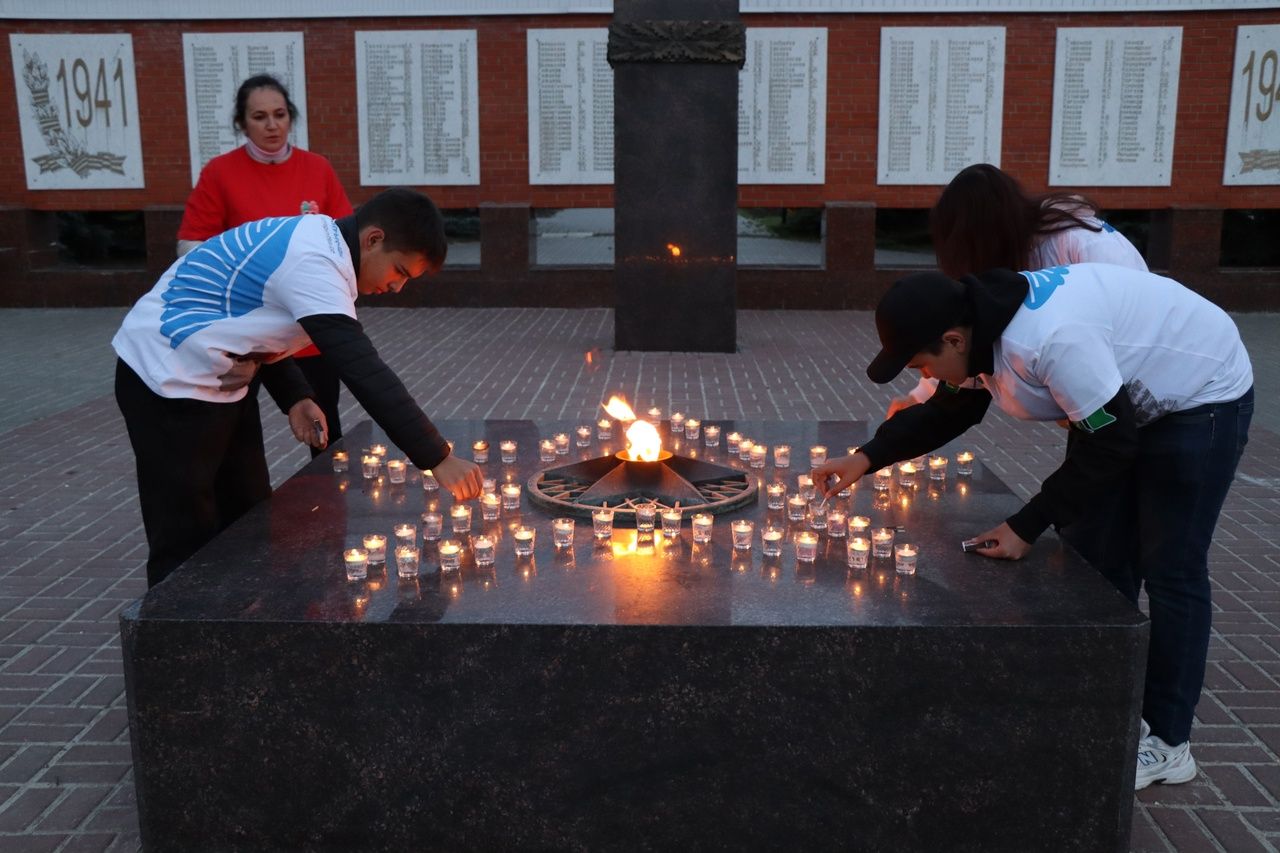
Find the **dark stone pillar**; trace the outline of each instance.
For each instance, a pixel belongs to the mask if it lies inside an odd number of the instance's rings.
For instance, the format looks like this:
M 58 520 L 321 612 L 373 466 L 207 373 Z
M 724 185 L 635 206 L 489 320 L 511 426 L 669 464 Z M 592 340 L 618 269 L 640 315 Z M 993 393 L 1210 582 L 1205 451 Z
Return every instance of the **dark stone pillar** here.
M 531 237 L 533 222 L 530 205 L 526 203 L 507 204 L 483 203 L 480 207 L 481 270 L 486 279 L 525 279 L 533 262 L 535 241 Z
M 609 37 L 609 60 L 614 69 L 615 115 L 616 304 L 615 347 L 620 350 L 734 352 L 736 346 L 737 82 L 745 54 L 745 33 L 735 0 L 617 0 Z
M 147 206 L 143 211 L 146 246 L 146 264 L 148 273 L 159 276 L 176 260 L 177 233 L 182 221 L 183 211 L 182 206 Z

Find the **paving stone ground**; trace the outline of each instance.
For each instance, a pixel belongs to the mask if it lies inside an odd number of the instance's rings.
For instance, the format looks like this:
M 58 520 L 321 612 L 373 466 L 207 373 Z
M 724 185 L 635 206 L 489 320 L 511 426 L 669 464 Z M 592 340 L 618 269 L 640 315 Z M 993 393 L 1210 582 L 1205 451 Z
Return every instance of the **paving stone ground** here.
M 124 309 L 0 310 L 0 503 L 0 851 L 134 851 L 139 845 L 117 624 L 119 609 L 144 593 L 144 545 L 136 499 L 131 452 L 110 390 L 114 358 L 108 345 Z M 430 414 L 440 418 L 591 418 L 609 393 L 623 392 L 635 403 L 714 418 L 877 420 L 888 395 L 867 381 L 862 370 L 875 348 L 872 318 L 865 312 L 740 312 L 737 355 L 612 353 L 612 312 L 602 309 L 374 309 L 361 312 L 376 345 Z M 1280 844 L 1280 407 L 1280 314 L 1238 315 L 1257 375 L 1258 408 L 1250 443 L 1211 550 L 1215 616 L 1206 686 L 1192 740 L 1203 773 L 1189 785 L 1152 788 L 1137 795 L 1132 841 L 1134 851 L 1275 851 Z M 1064 437 L 1055 426 L 1021 424 L 995 412 L 969 434 L 978 453 L 1018 494 L 1028 497 L 1061 457 Z M 284 418 L 267 406 L 263 412 L 273 479 L 277 484 L 303 464 L 308 455 L 289 438 Z M 352 424 L 364 417 L 346 395 L 344 419 Z

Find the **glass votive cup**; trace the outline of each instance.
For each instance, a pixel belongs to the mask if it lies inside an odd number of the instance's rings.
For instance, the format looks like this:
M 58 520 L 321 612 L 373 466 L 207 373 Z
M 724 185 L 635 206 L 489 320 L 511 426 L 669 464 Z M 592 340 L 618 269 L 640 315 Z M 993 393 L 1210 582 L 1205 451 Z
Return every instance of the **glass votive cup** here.
M 571 547 L 573 543 L 575 527 L 575 519 L 567 517 L 555 518 L 552 522 L 553 540 L 553 544 L 555 548 L 560 549 Z
M 863 569 L 867 567 L 870 550 L 870 540 L 863 536 L 852 536 L 847 539 L 847 562 L 849 567 Z
M 908 543 L 901 543 L 894 546 L 895 571 L 899 574 L 912 575 L 916 573 L 918 550 L 916 546 Z
M 773 452 L 774 468 L 785 469 L 790 467 L 791 451 L 791 446 L 784 444 L 774 445 Z
M 691 523 L 692 535 L 692 539 L 694 543 L 706 543 L 711 541 L 714 518 L 711 514 L 703 513 L 698 513 L 693 515 Z
M 613 422 L 608 419 L 601 419 L 596 424 L 596 437 L 600 440 L 608 440 L 612 438 Z
M 688 441 L 695 441 L 701 436 L 701 424 L 700 420 L 693 418 L 687 418 L 684 424 L 684 436 Z
M 948 461 L 947 456 L 935 455 L 928 458 L 928 475 L 930 480 L 937 481 L 946 480 Z
M 536 536 L 536 529 L 530 526 L 520 525 L 514 530 L 513 534 L 514 551 L 517 556 L 528 556 L 534 553 Z
M 956 471 L 958 475 L 971 475 L 973 470 L 974 454 L 970 451 L 965 450 L 957 453 L 956 458 L 957 466 Z
M 510 511 L 520 508 L 521 486 L 517 483 L 505 483 L 501 486 L 500 493 L 503 510 Z
M 387 538 L 381 534 L 368 534 L 363 537 L 363 544 L 367 554 L 368 561 L 372 563 L 384 563 L 386 558 L 386 550 Z
M 362 580 L 367 577 L 368 565 L 368 551 L 363 548 L 351 548 L 344 551 L 344 561 L 347 579 L 351 581 Z
M 378 457 L 381 458 L 386 456 L 388 452 L 387 446 L 383 444 L 373 444 L 369 449 L 369 453 Z
M 439 483 L 431 473 L 424 471 L 422 477 L 422 485 L 425 492 L 434 492 L 440 489 Z
M 447 539 L 440 542 L 438 548 L 441 570 L 446 572 L 457 571 L 460 567 L 462 548 L 461 542 L 451 539 Z
M 861 446 L 850 446 L 846 448 L 846 456 L 852 456 L 859 452 Z
M 501 507 L 501 499 L 496 493 L 483 493 L 480 498 L 480 503 L 482 520 L 487 521 L 494 521 L 499 519 Z
M 918 469 L 914 462 L 909 461 L 898 464 L 898 481 L 900 486 L 906 488 L 913 488 L 917 486 L 917 473 Z
M 546 463 L 555 461 L 556 455 L 556 447 L 553 439 L 541 439 L 539 443 L 539 458 L 540 462 Z
M 612 536 L 612 532 L 614 513 L 613 509 L 605 508 L 600 508 L 592 511 L 593 533 L 594 538 L 599 539 L 607 539 Z
M 788 498 L 786 502 L 788 519 L 792 521 L 803 521 L 808 507 L 808 501 L 800 494 L 795 494 Z
M 795 550 L 797 560 L 803 562 L 812 562 L 816 560 L 817 549 L 819 538 L 817 534 L 811 531 L 806 530 L 798 533 L 795 538 Z
M 419 572 L 420 552 L 416 545 L 410 544 L 398 544 L 395 549 L 395 556 L 397 575 L 402 578 L 412 578 L 417 576 Z
M 870 521 L 869 517 L 858 515 L 848 518 L 848 531 L 850 536 L 868 538 L 870 535 Z
M 386 460 L 386 469 L 389 482 L 395 484 L 403 484 L 406 479 L 407 466 L 405 460 L 393 459 Z
M 661 420 L 662 416 L 662 411 L 660 407 L 654 406 L 647 411 L 647 417 L 653 425 L 657 426 Z
M 871 537 L 872 543 L 872 556 L 879 558 L 891 557 L 895 533 L 893 528 L 883 527 L 873 529 Z
M 486 477 L 482 479 L 482 494 L 494 494 L 497 490 L 497 480 L 493 477 Z
M 827 521 L 827 535 L 834 538 L 842 538 L 846 536 L 847 530 L 847 517 L 846 513 L 838 509 L 832 509 L 828 512 Z
M 456 504 L 449 509 L 452 533 L 459 535 L 469 533 L 471 529 L 472 519 L 472 506 L 465 504 Z
M 381 457 L 371 454 L 365 454 L 362 458 L 362 475 L 364 479 L 372 479 L 379 476 L 381 464 Z
M 873 483 L 873 488 L 877 491 L 885 491 L 889 490 L 893 476 L 892 468 L 886 467 L 880 469 L 875 472 Z
M 335 451 L 332 455 L 332 471 L 335 473 L 343 473 L 349 470 L 349 454 L 345 451 Z
M 682 518 L 682 511 L 678 508 L 667 508 L 662 511 L 660 515 L 661 519 L 661 527 L 664 537 L 669 538 L 674 538 L 679 536 L 681 528 Z
M 808 523 L 810 527 L 815 530 L 825 530 L 827 526 L 828 507 L 824 501 L 815 498 L 810 503 L 808 509 Z
M 411 523 L 401 523 L 393 526 L 393 533 L 395 537 L 397 546 L 402 545 L 415 545 L 417 541 L 417 526 Z
M 749 438 L 745 437 L 739 440 L 737 456 L 740 460 L 749 462 L 751 450 L 754 446 L 754 441 Z
M 474 560 L 477 566 L 483 567 L 492 566 L 496 560 L 496 544 L 494 538 L 486 534 L 479 534 L 472 539 L 472 549 Z
M 670 432 L 673 436 L 682 434 L 683 432 L 686 419 L 684 413 L 676 411 L 671 414 L 670 419 Z
M 743 519 L 733 521 L 730 526 L 731 530 L 732 543 L 734 550 L 746 550 L 751 548 L 754 535 L 754 524 L 752 521 Z
M 570 439 L 567 433 L 558 433 L 553 436 L 554 447 L 556 455 L 568 455 L 570 447 Z
M 773 510 L 784 509 L 786 498 L 786 486 L 782 483 L 770 483 L 766 485 L 766 504 L 768 509 Z
M 810 447 L 809 453 L 810 467 L 812 468 L 824 464 L 827 460 L 828 450 L 826 446 L 818 445 Z
M 423 541 L 434 541 L 439 539 L 442 533 L 443 523 L 443 517 L 441 513 L 432 511 L 428 511 L 421 514 L 422 529 Z
M 474 461 L 478 464 L 483 464 L 488 462 L 489 446 L 488 441 L 483 439 L 474 441 L 472 446 Z
M 806 501 L 812 500 L 816 493 L 816 488 L 812 477 L 808 474 L 799 474 L 797 477 L 797 493 Z
M 718 447 L 720 443 L 721 429 L 718 425 L 712 424 L 708 424 L 703 429 L 704 446 L 709 447 Z
M 780 554 L 785 533 L 782 529 L 769 525 L 762 529 L 761 535 L 762 543 L 762 551 L 765 556 L 776 556 Z
M 725 437 L 725 443 L 727 452 L 731 454 L 737 454 L 742 437 L 737 431 L 728 433 Z
M 649 502 L 641 502 L 634 505 L 636 529 L 639 533 L 645 534 L 646 533 L 651 534 L 654 530 L 657 511 L 657 507 L 655 503 Z
M 591 428 L 586 425 L 580 425 L 575 430 L 576 446 L 581 448 L 590 446 L 591 442 Z
M 753 445 L 750 450 L 749 461 L 749 465 L 753 468 L 764 468 L 766 464 L 768 448 L 764 445 Z
M 505 464 L 512 464 L 517 461 L 518 443 L 514 440 L 507 439 L 501 440 L 499 445 L 501 462 Z

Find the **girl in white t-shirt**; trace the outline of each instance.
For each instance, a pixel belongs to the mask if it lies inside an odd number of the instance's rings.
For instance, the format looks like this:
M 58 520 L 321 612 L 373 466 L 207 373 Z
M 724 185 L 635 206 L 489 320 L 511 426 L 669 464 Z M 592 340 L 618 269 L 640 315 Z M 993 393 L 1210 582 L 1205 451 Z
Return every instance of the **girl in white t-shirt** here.
M 1086 198 L 1068 193 L 1054 193 L 1030 196 L 1012 176 L 991 164 L 974 164 L 960 171 L 944 190 L 931 212 L 931 232 L 939 269 L 953 279 L 991 269 L 1030 270 L 1088 262 L 1106 263 L 1143 271 L 1149 269 L 1140 253 L 1119 231 L 1097 217 L 1098 206 Z M 899 410 L 926 400 L 937 390 L 937 380 L 922 379 L 908 395 L 892 399 L 886 416 L 891 417 Z

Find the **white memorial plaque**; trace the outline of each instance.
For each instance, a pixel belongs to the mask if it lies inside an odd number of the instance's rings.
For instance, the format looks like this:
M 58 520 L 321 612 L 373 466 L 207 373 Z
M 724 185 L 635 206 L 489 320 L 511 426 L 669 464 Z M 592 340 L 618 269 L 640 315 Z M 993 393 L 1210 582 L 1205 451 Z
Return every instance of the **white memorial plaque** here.
M 308 145 L 306 126 L 306 95 L 303 38 L 302 32 L 183 33 L 183 48 L 192 185 L 197 182 L 200 172 L 210 159 L 243 144 L 244 138 L 233 125 L 236 94 L 242 81 L 259 74 L 271 74 L 284 85 L 301 114 L 291 127 L 290 143 L 306 149 Z
M 529 150 L 530 184 L 609 184 L 613 182 L 614 129 L 613 72 L 607 61 L 608 29 L 530 29 L 527 34 Z
M 1060 28 L 1057 33 L 1049 184 L 1057 186 L 1170 186 L 1180 67 L 1181 27 L 1151 28 Z
M 1224 167 L 1223 183 L 1227 185 L 1280 185 L 1280 51 L 1280 25 L 1242 26 L 1238 28 Z
M 879 118 L 877 172 L 878 184 L 946 184 L 965 166 L 983 162 L 999 166 L 1001 153 L 1005 42 L 1004 27 L 885 27 L 881 31 Z
M 367 186 L 408 185 L 478 185 L 480 180 L 477 43 L 476 30 L 356 31 L 356 70 L 361 184 Z
M 749 28 L 746 32 L 746 62 L 738 77 L 738 180 L 740 184 L 822 184 L 825 180 L 827 33 L 826 28 Z
M 122 33 L 61 35 L 9 34 L 27 188 L 33 190 L 143 188 L 144 178 L 131 35 Z

